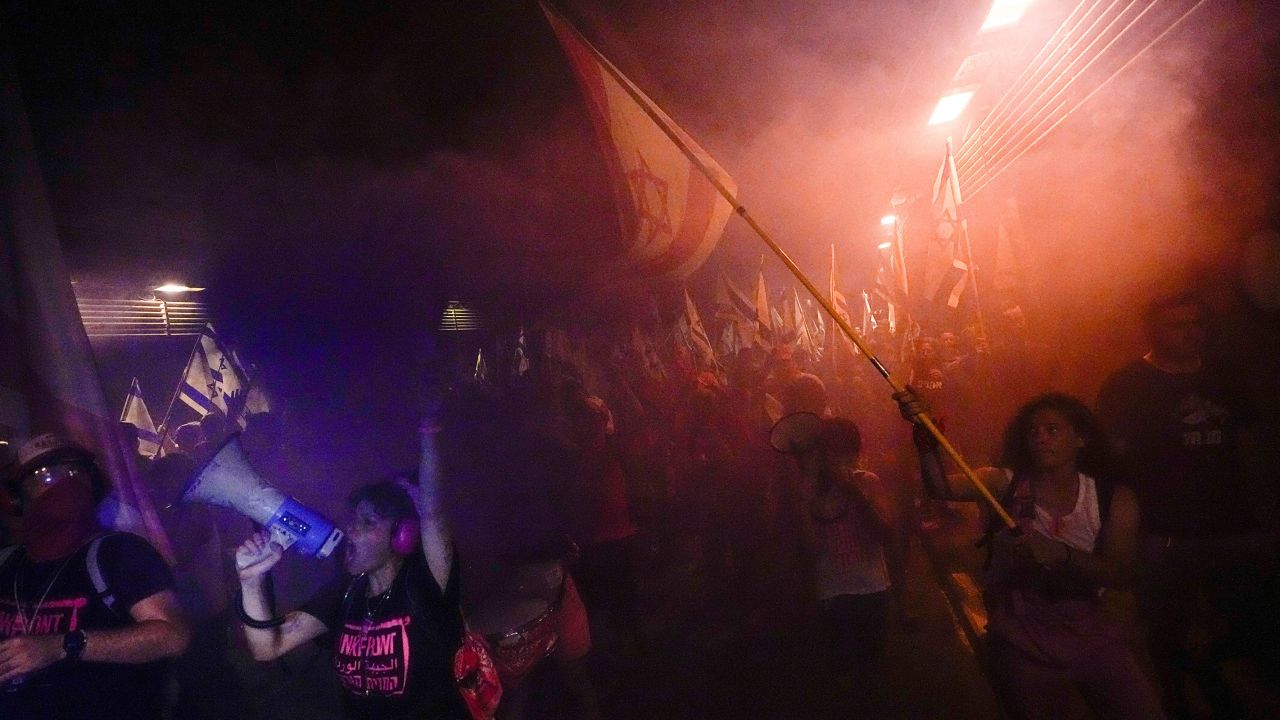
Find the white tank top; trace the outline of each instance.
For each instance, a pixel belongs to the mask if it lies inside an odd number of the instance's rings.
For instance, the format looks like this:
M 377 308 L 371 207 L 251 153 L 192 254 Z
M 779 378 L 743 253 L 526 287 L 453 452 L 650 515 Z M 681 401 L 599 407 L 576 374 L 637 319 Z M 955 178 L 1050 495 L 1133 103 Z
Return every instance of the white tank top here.
M 1095 549 L 1102 522 L 1098 500 L 1096 482 L 1090 477 L 1080 472 L 1076 501 L 1072 510 L 1067 514 L 1060 517 L 1054 517 L 1037 503 L 1035 507 L 1036 516 L 1032 523 L 1032 527 L 1047 536 L 1055 538 L 1079 550 L 1091 552 Z
M 867 524 L 857 510 L 851 508 L 835 522 L 817 523 L 815 528 L 817 544 L 814 561 L 817 600 L 823 600 L 842 595 L 859 595 L 880 592 L 891 588 L 885 560 L 883 542 L 876 531 Z M 870 473 L 865 473 L 875 482 L 883 482 Z

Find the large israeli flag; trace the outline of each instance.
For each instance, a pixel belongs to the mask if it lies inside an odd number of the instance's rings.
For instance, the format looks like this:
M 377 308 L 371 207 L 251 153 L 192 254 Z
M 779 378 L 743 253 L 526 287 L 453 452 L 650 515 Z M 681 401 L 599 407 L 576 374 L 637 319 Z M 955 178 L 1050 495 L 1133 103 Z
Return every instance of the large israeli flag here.
M 179 391 L 180 400 L 202 416 L 216 410 L 227 415 L 227 395 L 245 391 L 247 385 L 241 372 L 235 364 L 231 355 L 225 351 L 217 337 L 212 325 L 206 325 L 187 365 Z

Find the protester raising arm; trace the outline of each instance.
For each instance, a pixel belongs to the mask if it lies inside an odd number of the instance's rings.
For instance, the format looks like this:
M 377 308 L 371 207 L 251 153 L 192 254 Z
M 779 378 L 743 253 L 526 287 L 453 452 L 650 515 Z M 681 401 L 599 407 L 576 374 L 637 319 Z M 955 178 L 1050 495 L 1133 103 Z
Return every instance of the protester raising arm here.
M 415 502 L 421 523 L 420 527 L 422 546 L 429 568 L 439 587 L 447 588 L 454 555 L 454 545 L 442 501 L 441 479 L 442 475 L 438 450 L 436 444 L 440 427 L 434 415 L 430 415 L 420 423 L 419 430 L 421 445 L 418 479 L 418 490 Z

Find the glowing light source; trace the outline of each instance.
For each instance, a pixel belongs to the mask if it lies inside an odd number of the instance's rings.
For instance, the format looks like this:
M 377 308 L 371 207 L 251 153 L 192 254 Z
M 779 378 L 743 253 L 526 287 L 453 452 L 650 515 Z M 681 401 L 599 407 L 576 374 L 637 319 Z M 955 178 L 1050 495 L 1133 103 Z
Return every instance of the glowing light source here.
M 936 125 L 952 121 L 962 113 L 975 94 L 976 90 L 965 90 L 942 96 L 929 120 L 928 125 Z
M 153 288 L 154 292 L 171 293 L 201 292 L 206 288 L 192 287 L 181 284 L 172 283 L 168 283 L 163 285 Z
M 881 250 L 887 250 L 891 248 L 891 243 L 888 241 L 880 243 L 877 247 Z
M 206 324 L 210 321 L 208 308 L 198 300 L 167 298 L 125 299 L 96 299 L 77 296 L 77 305 L 86 331 L 90 338 L 103 337 L 186 336 L 199 335 Z
M 893 226 L 896 222 L 896 215 L 886 215 L 881 218 L 880 224 L 886 226 Z
M 475 311 L 458 300 L 450 300 L 442 314 L 439 329 L 443 331 L 470 331 L 480 329 L 480 322 Z
M 994 0 L 991 8 L 979 31 L 979 33 L 1016 24 L 1035 0 Z

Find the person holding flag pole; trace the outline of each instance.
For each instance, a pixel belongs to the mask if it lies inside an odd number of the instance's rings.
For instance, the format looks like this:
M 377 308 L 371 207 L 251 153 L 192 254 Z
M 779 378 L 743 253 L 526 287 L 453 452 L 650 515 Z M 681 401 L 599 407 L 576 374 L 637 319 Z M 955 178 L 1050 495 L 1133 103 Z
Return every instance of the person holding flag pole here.
M 595 65 L 589 71 L 608 76 L 686 158 L 691 166 L 706 179 L 717 192 L 807 290 L 840 329 L 864 355 L 897 396 L 907 393 L 909 388 L 892 376 L 867 343 L 836 310 L 830 300 L 824 295 L 740 202 L 729 186 L 733 184 L 732 179 L 649 99 L 559 13 L 543 1 L 541 6 L 566 52 L 573 59 L 588 55 Z M 934 437 L 943 451 L 951 458 L 990 506 L 994 514 L 1010 529 L 1016 529 L 1016 523 L 976 475 L 970 466 L 945 436 L 927 412 L 921 412 L 912 419 Z M 575 66 L 581 74 L 585 72 L 580 64 Z
M 1080 697 L 1097 717 L 1156 720 L 1165 718 L 1157 693 L 1126 642 L 1124 631 L 1107 615 L 1099 599 L 1102 589 L 1131 590 L 1137 576 L 1140 518 L 1137 494 L 1121 480 L 1112 446 L 1098 418 L 1079 399 L 1060 393 L 1048 393 L 1031 399 L 1020 408 L 1005 429 L 999 467 L 985 467 L 976 471 L 1018 518 L 1019 530 L 999 533 L 992 523 L 982 541 L 990 550 L 983 600 L 988 615 L 987 642 L 992 682 L 1010 717 L 1016 720 L 1058 717 Z M 945 501 L 977 501 L 979 497 L 945 473 L 934 439 L 916 430 L 915 439 L 924 485 L 931 499 Z M 925 405 L 911 390 L 896 396 L 904 419 L 915 420 Z

